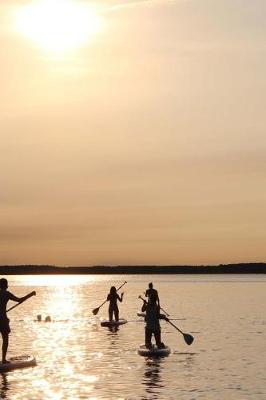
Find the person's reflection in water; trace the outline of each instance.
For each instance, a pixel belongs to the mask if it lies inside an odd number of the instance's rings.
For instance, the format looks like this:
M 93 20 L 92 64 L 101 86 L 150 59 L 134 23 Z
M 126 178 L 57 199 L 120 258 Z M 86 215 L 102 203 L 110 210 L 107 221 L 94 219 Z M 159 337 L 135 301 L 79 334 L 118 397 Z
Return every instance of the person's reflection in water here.
M 118 331 L 120 329 L 117 327 L 109 327 L 107 332 L 106 335 L 106 345 L 105 349 L 106 353 L 112 357 L 112 362 L 115 364 L 119 365 L 120 358 L 121 356 L 120 352 L 121 346 L 121 338 Z
M 119 331 L 119 326 L 113 325 L 115 326 L 109 326 L 108 329 L 111 333 L 117 333 L 115 332 Z
M 1 376 L 1 380 L 0 395 L 0 399 L 5 399 L 9 398 L 7 396 L 9 390 L 10 390 L 8 381 L 7 376 L 5 373 L 2 373 Z
M 151 359 L 147 359 L 146 361 L 146 365 L 142 383 L 145 387 L 145 389 L 148 395 L 148 397 L 144 397 L 143 400 L 150 399 L 160 399 L 161 397 L 161 390 L 164 386 L 162 382 L 161 371 L 162 373 L 162 358 L 155 358 Z

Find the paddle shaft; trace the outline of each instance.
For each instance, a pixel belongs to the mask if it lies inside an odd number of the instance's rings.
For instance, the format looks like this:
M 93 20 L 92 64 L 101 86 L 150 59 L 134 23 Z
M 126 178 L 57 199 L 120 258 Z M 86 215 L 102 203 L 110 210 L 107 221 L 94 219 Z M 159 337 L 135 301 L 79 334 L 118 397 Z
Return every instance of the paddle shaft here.
M 171 315 L 169 314 L 160 306 L 160 309 L 165 313 L 167 317 Z M 143 299 L 141 295 L 139 295 L 139 298 L 143 300 L 143 302 L 147 303 L 148 302 L 144 299 Z
M 168 319 L 165 320 L 176 329 L 182 334 L 184 335 L 184 333 L 173 323 Z
M 98 307 L 96 308 L 99 309 L 108 301 L 106 300 Z M 117 290 L 117 291 L 123 287 L 127 282 L 126 280 Z
M 165 313 L 167 317 L 171 315 L 169 314 L 160 306 L 160 309 Z
M 182 330 L 181 330 L 166 317 L 167 318 L 163 318 L 171 325 L 182 334 L 185 341 L 189 346 L 194 340 L 193 336 L 189 334 L 182 332 Z M 147 303 L 146 299 L 145 301 L 140 295 L 139 298 L 143 300 L 146 304 Z
M 25 299 L 19 302 L 13 306 L 9 308 L 6 312 L 9 312 L 10 311 L 24 302 L 31 297 L 37 294 L 36 293 L 34 290 L 33 292 L 29 293 Z

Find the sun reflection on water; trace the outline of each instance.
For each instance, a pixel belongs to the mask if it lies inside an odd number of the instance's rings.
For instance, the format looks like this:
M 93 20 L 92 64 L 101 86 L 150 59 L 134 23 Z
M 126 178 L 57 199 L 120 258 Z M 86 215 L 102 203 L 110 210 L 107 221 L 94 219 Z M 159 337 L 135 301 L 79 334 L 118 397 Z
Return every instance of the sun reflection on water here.
M 41 391 L 46 393 L 46 399 L 59 400 L 66 398 L 66 391 L 69 397 L 67 398 L 76 399 L 81 385 L 85 388 L 88 399 L 92 391 L 99 378 L 85 361 L 88 350 L 89 336 L 89 320 L 80 317 L 82 302 L 81 291 L 77 287 L 69 285 L 71 280 L 73 285 L 73 277 L 57 276 L 56 280 L 60 282 L 60 286 L 51 286 L 44 299 L 43 309 L 47 315 L 51 316 L 51 322 L 47 323 L 37 322 L 35 326 L 36 339 L 33 344 L 38 353 L 42 353 L 45 360 L 45 365 L 38 364 L 39 368 L 43 368 L 43 372 L 47 379 L 38 379 L 35 385 L 34 391 Z M 60 368 L 60 377 L 56 383 L 51 384 L 50 379 L 50 375 L 57 371 Z M 49 281 L 53 277 L 47 277 Z M 76 284 L 80 281 L 76 278 Z M 55 284 L 54 278 L 52 283 Z
M 54 292 L 51 297 L 47 298 L 45 306 L 48 315 L 61 320 L 72 319 L 74 314 L 78 309 L 78 301 L 77 297 L 73 291 L 71 287 L 65 286 L 59 286 Z
M 92 284 L 99 280 L 99 277 L 96 278 L 94 275 L 68 275 L 62 274 L 57 275 L 56 274 L 52 275 L 26 275 L 16 276 L 16 284 L 20 283 L 21 285 L 25 284 L 29 286 L 49 286 L 47 287 L 54 286 L 58 287 L 61 286 L 70 286 L 83 284 L 84 285 Z M 6 278 L 12 282 L 12 276 L 11 278 L 7 276 Z

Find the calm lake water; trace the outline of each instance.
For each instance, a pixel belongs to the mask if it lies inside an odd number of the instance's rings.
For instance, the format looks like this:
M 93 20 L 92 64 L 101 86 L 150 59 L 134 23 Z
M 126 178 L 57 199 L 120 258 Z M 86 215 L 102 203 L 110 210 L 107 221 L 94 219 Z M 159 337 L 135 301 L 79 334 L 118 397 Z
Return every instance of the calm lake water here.
M 21 296 L 35 289 L 37 295 L 10 312 L 11 330 L 9 356 L 32 354 L 37 358 L 38 367 L 15 371 L 0 375 L 0 398 L 14 400 L 77 400 L 127 399 L 190 400 L 195 399 L 266 400 L 266 316 L 265 312 L 266 294 L 266 276 L 259 275 L 205 276 L 188 275 L 100 276 L 8 276 L 10 292 Z M 172 353 L 169 357 L 161 359 L 145 359 L 137 354 L 137 347 L 144 342 L 144 323 L 136 315 L 142 303 L 138 298 L 144 291 L 151 280 L 159 292 L 162 306 L 174 318 L 185 318 L 174 322 L 185 332 L 193 335 L 195 339 L 191 346 L 186 345 L 181 335 L 165 321 L 161 322 L 163 342 L 171 347 Z M 92 315 L 92 310 L 104 301 L 111 285 L 119 286 L 126 279 L 128 283 L 124 286 L 125 297 L 120 309 L 120 316 L 130 321 L 114 333 L 100 326 L 100 320 L 107 317 L 107 305 L 103 306 L 96 317 Z M 38 313 L 44 318 L 49 315 L 52 319 L 51 323 L 35 322 Z

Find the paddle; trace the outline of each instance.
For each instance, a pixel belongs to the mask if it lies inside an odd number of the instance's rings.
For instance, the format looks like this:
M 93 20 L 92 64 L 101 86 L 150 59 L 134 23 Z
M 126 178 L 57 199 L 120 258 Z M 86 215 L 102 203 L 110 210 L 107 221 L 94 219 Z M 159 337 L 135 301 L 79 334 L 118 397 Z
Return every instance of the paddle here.
M 160 306 L 160 309 L 165 313 L 167 317 L 171 315 L 169 314 Z M 147 303 L 148 302 L 144 299 L 143 299 L 141 295 L 139 295 L 139 298 L 143 300 L 143 302 Z
M 171 315 L 169 314 L 160 306 L 160 309 L 164 312 L 167 317 Z M 147 301 L 145 300 L 141 297 L 141 296 L 140 294 L 139 297 L 140 298 L 145 302 Z
M 191 345 L 194 340 L 194 337 L 191 335 L 183 332 L 174 324 L 167 318 L 165 318 L 166 321 L 176 329 L 182 334 L 184 339 L 186 343 L 186 344 Z
M 175 325 L 166 317 L 164 319 L 171 325 L 176 329 L 182 334 L 184 339 L 186 343 L 186 344 L 191 345 L 194 340 L 193 336 L 189 334 L 185 333 L 184 333 Z M 145 301 L 140 295 L 139 298 L 143 300 L 146 304 L 147 303 L 146 299 Z
M 169 314 L 160 306 L 160 309 L 164 312 L 167 317 L 171 315 Z
M 92 310 L 92 313 L 95 315 L 97 315 L 99 311 L 99 310 L 107 301 L 106 299 L 100 306 Z M 117 290 L 117 291 L 123 287 L 127 282 L 126 280 Z
M 36 293 L 37 292 L 33 291 L 32 292 L 27 295 L 26 295 L 24 299 L 8 309 L 6 312 L 9 312 L 10 311 L 24 302 L 31 297 L 36 295 Z

